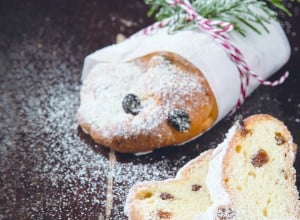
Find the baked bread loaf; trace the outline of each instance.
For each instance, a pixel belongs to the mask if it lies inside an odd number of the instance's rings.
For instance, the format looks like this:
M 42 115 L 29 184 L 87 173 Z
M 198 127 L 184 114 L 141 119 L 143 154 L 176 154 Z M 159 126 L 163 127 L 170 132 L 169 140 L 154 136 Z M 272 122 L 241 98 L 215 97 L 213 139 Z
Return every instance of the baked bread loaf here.
M 155 52 L 129 62 L 118 64 L 109 63 L 94 67 L 83 83 L 81 91 L 81 102 L 78 114 L 78 120 L 81 127 L 98 143 L 120 152 L 140 152 L 152 150 L 159 147 L 174 145 L 186 142 L 202 133 L 212 126 L 216 119 L 218 114 L 218 110 L 215 97 L 207 81 L 201 72 L 189 62 L 175 53 L 167 52 Z
M 231 55 L 226 52 L 227 45 L 222 44 L 209 34 L 196 28 L 178 31 L 171 35 L 167 26 L 148 35 L 142 34 L 135 35 L 118 44 L 111 45 L 96 51 L 85 58 L 82 74 L 81 102 L 78 114 L 79 125 L 98 143 L 120 152 L 143 152 L 170 145 L 182 144 L 200 135 L 214 125 L 223 118 L 243 101 L 242 97 L 247 96 L 260 84 L 256 77 L 245 78 L 245 74 L 241 74 Z M 236 46 L 242 54 L 251 71 L 262 79 L 266 79 L 282 67 L 288 60 L 291 52 L 289 43 L 278 21 L 272 19 L 263 27 L 258 27 L 259 34 L 249 29 L 245 30 L 246 37 L 234 31 L 228 33 L 228 38 L 231 44 Z M 258 13 L 265 13 L 259 9 L 257 9 Z
M 255 115 L 244 120 L 237 128 L 233 128 L 229 134 L 228 140 L 228 144 L 217 148 L 214 156 L 211 162 L 208 174 L 206 179 L 211 197 L 214 203 L 206 212 L 199 215 L 196 219 L 236 219 L 240 220 L 249 219 L 272 219 L 293 220 L 300 219 L 300 203 L 298 199 L 298 192 L 295 184 L 296 178 L 296 172 L 293 166 L 297 147 L 293 142 L 291 134 L 282 122 L 268 115 Z M 216 175 L 220 179 L 216 182 Z
M 236 219 L 272 219 L 293 220 L 300 219 L 300 204 L 295 183 L 295 171 L 293 167 L 296 151 L 296 146 L 293 142 L 291 135 L 283 123 L 268 115 L 255 115 L 232 127 L 228 133 L 225 141 L 212 151 L 206 152 L 187 164 L 178 174 L 177 179 L 158 182 L 151 182 L 141 183 L 133 187 L 128 196 L 125 210 L 130 220 L 167 219 L 177 220 L 203 219 L 207 220 Z M 197 197 L 191 185 L 197 182 L 202 186 L 201 197 Z
M 152 219 L 150 220 L 171 219 L 177 220 L 192 219 L 197 214 L 206 210 L 208 206 L 212 205 L 212 201 L 208 192 L 205 180 L 209 166 L 209 162 L 212 156 L 212 149 L 203 153 L 198 157 L 192 160 L 179 170 L 175 179 L 171 179 L 159 182 L 144 182 L 136 185 L 131 189 L 126 202 L 125 212 L 129 217 L 129 219 L 140 220 Z

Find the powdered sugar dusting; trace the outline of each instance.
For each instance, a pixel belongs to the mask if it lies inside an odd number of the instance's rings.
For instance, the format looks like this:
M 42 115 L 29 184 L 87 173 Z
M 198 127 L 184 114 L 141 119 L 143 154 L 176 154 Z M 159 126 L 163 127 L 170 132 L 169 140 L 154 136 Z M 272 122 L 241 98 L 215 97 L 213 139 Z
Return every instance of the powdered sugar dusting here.
M 190 159 L 185 156 L 179 156 L 178 159 L 173 160 L 169 160 L 165 155 L 155 155 L 152 154 L 139 157 L 134 158 L 139 162 L 129 160 L 127 161 L 122 161 L 123 156 L 119 156 L 115 171 L 114 182 L 114 191 L 113 191 L 115 198 L 120 198 L 121 206 L 114 206 L 113 212 L 116 219 L 124 219 L 124 210 L 127 197 L 131 187 L 137 183 L 144 181 L 159 181 L 174 177 L 180 167 L 181 167 Z M 151 160 L 151 166 L 143 161 Z M 165 168 L 168 167 L 168 169 Z
M 208 173 L 206 179 L 206 184 L 208 188 L 213 203 L 205 212 L 200 214 L 195 217 L 195 220 L 202 219 L 212 220 L 216 218 L 215 213 L 217 213 L 217 210 L 220 205 L 228 204 L 230 202 L 228 193 L 224 190 L 222 182 L 222 168 L 224 157 L 229 147 L 229 143 L 233 137 L 235 133 L 237 128 L 237 123 L 231 127 L 226 136 L 225 140 L 217 146 L 213 153 L 213 157 L 209 165 Z
M 12 1 L 2 1 L 0 9 L 0 61 L 1 65 L 0 70 L 1 79 L 0 88 L 0 131 L 0 219 L 92 219 L 105 220 L 105 214 L 108 168 L 108 150 L 97 145 L 77 127 L 76 114 L 79 103 L 80 76 L 83 58 L 89 53 L 114 41 L 115 33 L 123 32 L 126 36 L 146 25 L 146 8 L 141 1 L 107 1 L 107 5 L 100 1 L 72 1 L 72 5 L 65 1 L 45 1 L 41 2 L 29 0 L 16 3 Z M 114 200 L 111 220 L 125 220 L 123 208 L 128 191 L 134 183 L 146 180 L 161 180 L 174 177 L 178 169 L 208 147 L 215 147 L 234 120 L 230 118 L 221 122 L 213 129 L 197 140 L 184 146 L 184 148 L 177 147 L 160 150 L 148 155 L 137 157 L 117 154 L 115 181 L 113 187 Z M 296 135 L 299 130 L 299 122 L 294 120 L 299 113 L 300 105 L 298 88 L 299 76 L 299 49 L 289 68 L 291 74 L 289 80 L 279 88 L 273 89 L 262 87 L 252 95 L 238 112 L 244 117 L 258 112 L 271 113 L 287 123 L 295 135 L 295 142 L 300 144 L 300 137 Z M 139 25 L 132 28 L 125 28 L 125 32 L 120 31 L 120 16 L 130 19 Z M 294 31 L 299 29 L 299 6 L 295 3 L 291 9 L 294 15 L 292 26 Z M 289 35 L 293 48 L 299 48 L 299 30 L 296 36 Z M 298 187 L 300 182 L 299 169 L 297 173 Z M 296 168 L 300 166 L 298 153 Z M 292 97 L 292 103 L 287 102 L 287 97 Z M 262 96 L 270 99 L 260 100 Z
M 109 219 L 111 215 L 111 211 L 113 206 L 113 195 L 112 191 L 113 185 L 113 178 L 115 170 L 115 166 L 116 160 L 115 152 L 111 150 L 109 153 L 109 174 L 107 178 L 107 185 L 106 202 L 106 208 L 105 212 L 106 216 L 106 219 Z
M 196 75 L 192 75 L 184 71 L 173 64 L 162 56 L 153 56 L 149 63 L 150 68 L 144 71 L 140 64 L 131 62 L 119 64 L 100 64 L 93 68 L 87 79 L 84 82 L 81 94 L 81 105 L 79 111 L 79 115 L 96 130 L 101 133 L 104 137 L 109 138 L 116 136 L 129 136 L 144 133 L 151 132 L 166 120 L 169 112 L 179 106 L 189 113 L 194 106 L 200 104 L 196 102 L 190 103 L 189 100 L 193 94 L 203 94 L 204 91 L 201 85 L 201 77 Z M 142 107 L 141 112 L 137 115 L 133 115 L 125 113 L 122 107 L 122 100 L 128 94 L 135 94 L 140 98 Z M 205 104 L 205 98 L 202 103 Z

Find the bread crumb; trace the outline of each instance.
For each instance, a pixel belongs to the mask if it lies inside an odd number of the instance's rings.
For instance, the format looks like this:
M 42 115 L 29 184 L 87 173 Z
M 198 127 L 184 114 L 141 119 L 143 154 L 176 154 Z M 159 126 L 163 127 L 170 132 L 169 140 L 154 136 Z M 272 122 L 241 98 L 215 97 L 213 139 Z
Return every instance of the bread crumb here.
M 123 42 L 126 38 L 126 36 L 124 34 L 120 33 L 119 32 L 116 36 L 116 42 L 117 44 Z
M 124 19 L 122 18 L 121 17 L 120 22 L 126 26 L 127 27 L 132 27 L 134 24 L 135 23 L 130 20 Z

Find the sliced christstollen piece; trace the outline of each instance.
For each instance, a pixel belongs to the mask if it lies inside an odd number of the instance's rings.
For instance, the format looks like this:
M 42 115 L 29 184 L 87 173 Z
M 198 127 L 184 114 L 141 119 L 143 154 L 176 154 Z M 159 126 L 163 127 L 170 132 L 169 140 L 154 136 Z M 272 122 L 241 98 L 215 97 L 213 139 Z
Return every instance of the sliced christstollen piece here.
M 197 214 L 206 210 L 208 206 L 213 205 L 209 195 L 205 181 L 208 169 L 210 159 L 212 155 L 212 150 L 209 150 L 188 163 L 182 168 L 179 171 L 175 179 L 170 179 L 163 181 L 142 182 L 142 183 L 136 185 L 131 189 L 126 201 L 125 212 L 128 215 L 129 219 L 136 220 L 164 220 L 168 219 L 177 220 L 190 220 Z
M 235 219 L 270 219 L 295 220 L 300 218 L 300 203 L 298 199 L 298 193 L 295 183 L 295 170 L 292 165 L 295 159 L 296 147 L 289 132 L 283 123 L 268 115 L 256 115 L 246 119 L 242 122 L 233 126 L 229 131 L 225 140 L 216 149 L 206 152 L 190 162 L 180 170 L 176 178 L 160 182 L 149 182 L 141 183 L 133 187 L 128 196 L 125 210 L 130 219 L 134 220 L 155 219 L 177 219 L 183 220 L 187 219 L 208 220 Z
M 278 219 L 283 220 L 300 219 L 300 206 L 297 189 L 295 183 L 295 170 L 293 166 L 296 152 L 296 146 L 293 142 L 292 136 L 283 123 L 268 115 L 256 115 L 246 119 L 239 125 L 231 129 L 227 143 L 221 145 L 215 150 L 213 158 L 210 163 L 209 170 L 206 181 L 213 203 L 206 212 L 198 215 L 196 219 L 242 219 Z

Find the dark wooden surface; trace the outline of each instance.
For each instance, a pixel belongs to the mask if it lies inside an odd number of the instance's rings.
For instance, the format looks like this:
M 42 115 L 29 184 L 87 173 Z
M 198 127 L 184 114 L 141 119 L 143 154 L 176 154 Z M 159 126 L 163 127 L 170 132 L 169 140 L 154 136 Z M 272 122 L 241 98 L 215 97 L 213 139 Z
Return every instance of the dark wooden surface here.
M 293 54 L 290 61 L 284 68 L 290 71 L 290 76 L 282 86 L 276 88 L 260 87 L 250 96 L 240 110 L 230 117 L 226 118 L 205 135 L 183 146 L 158 150 L 151 154 L 138 157 L 127 154 L 116 154 L 116 163 L 110 163 L 109 158 L 115 157 L 112 152 L 96 144 L 77 127 L 76 112 L 79 105 L 80 77 L 84 57 L 95 50 L 115 42 L 116 34 L 121 33 L 128 36 L 151 22 L 146 16 L 147 8 L 142 1 L 128 0 L 103 0 L 96 1 L 76 0 L 72 1 L 62 0 L 0 0 L 0 219 L 112 219 L 117 220 L 126 219 L 123 213 L 123 207 L 128 190 L 135 182 L 153 179 L 157 180 L 174 177 L 180 167 L 206 149 L 214 147 L 221 141 L 234 120 L 256 113 L 268 113 L 284 121 L 291 131 L 296 143 L 300 144 L 300 24 L 299 5 L 289 5 L 295 17 L 289 18 L 281 16 L 282 22 L 290 40 Z M 112 176 L 113 207 L 111 211 L 107 210 L 107 194 L 109 177 Z M 300 181 L 300 157 L 299 152 L 296 163 L 298 188 Z M 282 71 L 273 77 L 278 78 Z M 110 217 L 105 215 L 110 213 Z

